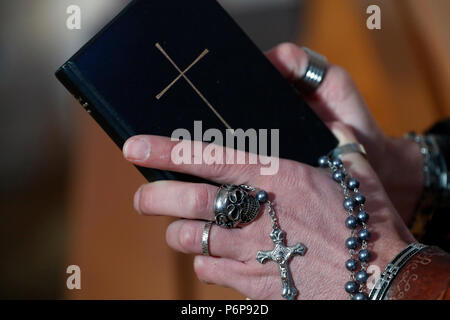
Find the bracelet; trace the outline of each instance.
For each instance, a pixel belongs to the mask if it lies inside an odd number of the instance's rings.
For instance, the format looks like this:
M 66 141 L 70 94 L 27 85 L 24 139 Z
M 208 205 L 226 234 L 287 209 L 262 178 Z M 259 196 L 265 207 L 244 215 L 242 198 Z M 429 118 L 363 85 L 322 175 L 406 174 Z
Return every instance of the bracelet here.
M 393 281 L 384 298 L 384 300 L 450 300 L 450 255 L 441 249 L 435 246 L 428 246 L 413 256 L 404 266 Z
M 412 132 L 407 134 L 406 133 L 406 138 L 412 139 L 414 141 L 420 146 L 420 151 L 424 159 L 424 176 L 425 180 L 424 185 L 426 189 L 430 189 L 438 193 L 447 194 L 449 189 L 448 174 L 446 162 L 444 157 L 441 152 L 435 136 L 433 135 L 418 135 Z
M 387 264 L 386 268 L 377 281 L 369 296 L 370 300 L 383 300 L 391 284 L 396 276 L 405 264 L 416 254 L 423 249 L 427 247 L 426 245 L 418 243 L 411 243 L 396 256 L 391 262 Z
M 446 161 L 444 156 L 439 147 L 438 138 L 434 135 L 418 135 L 414 133 L 409 133 L 404 137 L 414 140 L 420 147 L 420 151 L 423 156 L 424 166 L 424 189 L 416 210 L 417 214 L 411 227 L 411 231 L 418 240 L 423 240 L 426 230 L 436 211 L 441 207 L 447 206 L 442 200 L 448 199 L 450 187 Z

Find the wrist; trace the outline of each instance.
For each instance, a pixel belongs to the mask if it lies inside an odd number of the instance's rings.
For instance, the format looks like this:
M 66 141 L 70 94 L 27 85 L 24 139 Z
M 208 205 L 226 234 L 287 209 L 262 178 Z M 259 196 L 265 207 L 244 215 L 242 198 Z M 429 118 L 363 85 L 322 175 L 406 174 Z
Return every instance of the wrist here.
M 416 240 L 406 226 L 396 211 L 392 206 L 388 205 L 374 211 L 372 215 L 378 219 L 379 223 L 375 224 L 372 229 L 373 234 L 378 235 L 374 242 L 373 251 L 376 253 L 372 262 L 370 263 L 376 268 L 372 270 L 372 276 L 369 289 L 372 290 L 385 268 L 408 244 L 416 242 Z
M 383 209 L 374 211 L 371 213 L 375 217 L 381 218 L 383 221 L 373 226 L 372 230 L 374 234 L 378 234 L 379 236 L 377 240 L 374 244 L 374 249 L 377 253 L 376 258 L 373 262 L 383 270 L 386 265 L 390 261 L 404 248 L 410 243 L 415 241 L 414 237 L 395 210 L 394 208 L 384 207 Z
M 415 142 L 409 139 L 399 138 L 387 138 L 383 154 L 386 158 L 386 162 L 382 163 L 377 171 L 384 186 L 395 207 L 406 224 L 410 225 L 413 221 L 417 204 L 423 191 L 424 181 L 423 157 L 420 151 L 419 145 Z

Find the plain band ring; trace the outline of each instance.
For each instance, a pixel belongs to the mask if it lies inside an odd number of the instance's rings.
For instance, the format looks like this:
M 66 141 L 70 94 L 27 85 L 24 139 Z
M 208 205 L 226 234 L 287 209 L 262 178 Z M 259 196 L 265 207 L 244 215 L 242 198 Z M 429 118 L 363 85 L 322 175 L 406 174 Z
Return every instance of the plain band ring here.
M 202 254 L 205 256 L 210 256 L 209 247 L 209 235 L 213 222 L 211 221 L 209 221 L 205 223 L 202 235 Z
M 330 157 L 334 158 L 338 158 L 346 154 L 353 153 L 359 153 L 366 158 L 367 158 L 367 154 L 365 150 L 364 146 L 358 143 L 349 143 L 336 148 L 332 150 L 329 154 Z
M 327 70 L 328 66 L 328 62 L 326 57 L 306 47 L 301 47 L 307 55 L 308 59 L 308 64 L 305 73 L 301 78 L 296 81 L 295 86 L 301 91 L 307 93 L 311 93 L 315 91 L 320 85 L 323 81 L 325 77 Z

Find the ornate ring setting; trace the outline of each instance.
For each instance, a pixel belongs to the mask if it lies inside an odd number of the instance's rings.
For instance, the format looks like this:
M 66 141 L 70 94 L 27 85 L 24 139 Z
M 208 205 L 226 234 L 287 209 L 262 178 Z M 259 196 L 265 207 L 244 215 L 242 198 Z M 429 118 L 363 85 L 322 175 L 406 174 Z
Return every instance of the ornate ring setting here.
M 218 226 L 226 228 L 233 228 L 240 224 L 247 224 L 255 220 L 258 215 L 260 207 L 260 203 L 267 201 L 268 197 L 267 193 L 262 190 L 256 193 L 256 196 L 250 193 L 257 191 L 254 187 L 243 185 L 235 185 L 225 184 L 220 187 L 216 195 L 214 202 L 215 221 Z

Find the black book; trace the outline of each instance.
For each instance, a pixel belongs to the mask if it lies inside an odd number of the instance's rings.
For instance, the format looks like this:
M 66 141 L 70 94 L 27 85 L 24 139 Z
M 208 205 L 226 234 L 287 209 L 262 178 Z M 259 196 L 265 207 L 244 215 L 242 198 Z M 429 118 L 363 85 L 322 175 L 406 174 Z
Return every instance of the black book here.
M 279 129 L 279 156 L 314 165 L 320 155 L 326 154 L 337 145 L 337 140 L 327 128 L 301 98 L 295 88 L 289 84 L 219 4 L 214 0 L 134 0 L 57 71 L 56 76 L 101 126 L 121 149 L 129 137 L 140 134 L 150 134 L 170 137 L 175 129 L 184 128 L 192 132 L 193 139 L 194 121 L 202 121 L 202 130 L 215 128 L 224 132 L 228 129 Z M 196 180 L 192 177 L 170 172 L 138 168 L 148 180 L 169 179 Z

